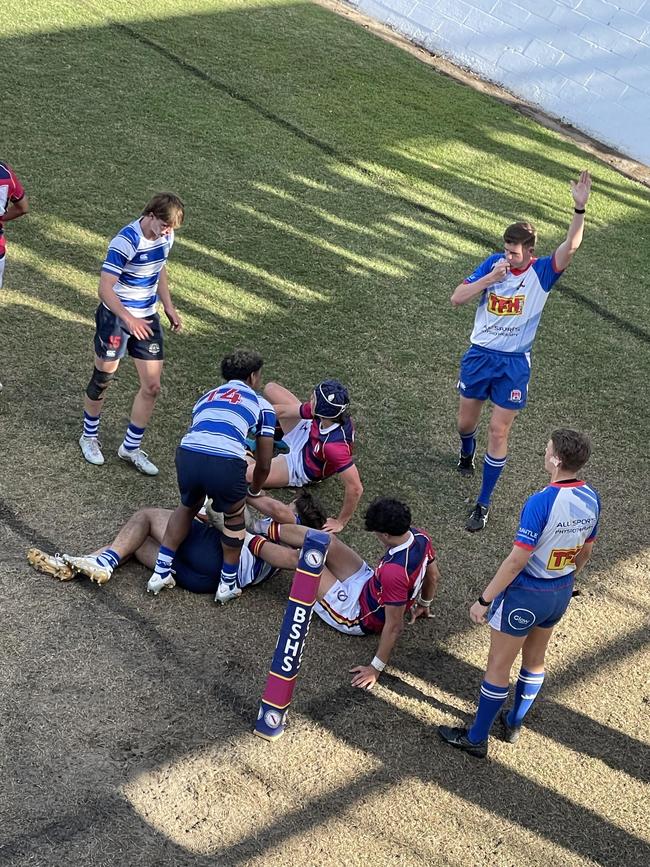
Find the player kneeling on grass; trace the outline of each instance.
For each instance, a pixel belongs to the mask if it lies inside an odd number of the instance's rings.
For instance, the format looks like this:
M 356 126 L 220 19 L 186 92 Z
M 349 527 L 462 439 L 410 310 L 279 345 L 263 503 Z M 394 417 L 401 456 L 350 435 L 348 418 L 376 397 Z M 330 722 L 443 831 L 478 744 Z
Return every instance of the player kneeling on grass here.
M 369 665 L 361 665 L 351 669 L 353 687 L 372 689 L 387 663 L 404 627 L 404 617 L 408 612 L 410 624 L 423 615 L 428 618 L 440 575 L 430 537 L 422 530 L 411 526 L 411 514 L 407 505 L 395 499 L 379 498 L 370 505 L 365 516 L 365 529 L 375 533 L 386 551 L 374 570 L 355 551 L 334 536 L 329 547 L 314 609 L 320 618 L 340 632 L 350 635 L 379 635 L 379 643 L 374 657 Z M 284 524 L 269 530 L 269 536 L 298 549 L 302 546 L 306 531 L 303 527 Z
M 575 576 L 587 563 L 596 537 L 600 511 L 600 501 L 596 491 L 575 476 L 591 456 L 588 436 L 569 429 L 560 429 L 552 433 L 545 452 L 545 467 L 551 478 L 549 486 L 529 497 L 523 509 L 513 548 L 479 598 L 470 609 L 470 619 L 478 625 L 487 621 L 492 630 L 487 668 L 481 688 L 476 716 L 470 728 L 439 726 L 439 735 L 448 743 L 476 757 L 487 756 L 489 732 L 499 713 L 504 740 L 512 744 L 518 740 L 523 719 L 533 703 L 543 684 L 545 653 L 554 628 L 565 612 L 572 596 Z M 511 668 L 520 650 L 522 658 L 513 707 L 507 715 L 502 709 L 508 695 Z
M 329 517 L 323 529 L 335 533 L 340 532 L 352 517 L 364 491 L 353 457 L 354 427 L 349 414 L 349 398 L 347 390 L 338 380 L 325 380 L 316 386 L 309 401 L 303 403 L 287 389 L 275 383 L 268 383 L 263 393 L 273 406 L 290 453 L 273 457 L 270 471 L 265 483 L 266 488 L 300 487 L 337 475 L 344 484 L 344 500 L 338 517 Z M 248 479 L 252 481 L 255 464 L 248 469 Z
M 172 513 L 170 509 L 146 508 L 135 513 L 120 529 L 114 540 L 94 553 L 86 556 L 51 555 L 32 548 L 28 553 L 28 562 L 38 570 L 66 580 L 85 575 L 100 585 L 106 583 L 118 567 L 132 557 L 151 569 L 155 563 L 159 547 Z M 187 537 L 177 550 L 172 565 L 174 584 L 195 593 L 218 593 L 222 560 L 222 532 L 210 523 L 196 519 L 192 523 Z M 266 540 L 258 534 L 247 533 L 238 566 L 237 583 L 240 588 L 259 583 L 269 578 L 282 568 L 295 569 L 297 562 L 297 552 L 289 548 L 270 544 L 262 557 L 258 554 L 266 548 Z M 269 497 L 261 497 L 255 501 L 257 508 L 270 517 L 257 523 L 262 528 L 272 521 L 278 526 L 285 522 L 290 524 L 299 523 L 307 527 L 320 528 L 326 517 L 322 506 L 306 491 L 288 506 Z M 222 601 L 215 595 L 215 601 Z

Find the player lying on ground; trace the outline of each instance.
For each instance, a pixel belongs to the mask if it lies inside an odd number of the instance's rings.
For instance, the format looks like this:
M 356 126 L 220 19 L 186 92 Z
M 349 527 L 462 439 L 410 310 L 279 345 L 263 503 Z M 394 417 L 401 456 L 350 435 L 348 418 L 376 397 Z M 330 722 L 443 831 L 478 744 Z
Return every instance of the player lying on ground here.
M 576 474 L 588 460 L 591 448 L 588 437 L 573 430 L 561 429 L 553 432 L 546 448 L 544 465 L 552 480 L 547 487 L 529 497 L 523 509 L 513 548 L 479 598 L 470 609 L 471 620 L 478 624 L 486 622 L 492 627 L 487 669 L 481 687 L 478 707 L 473 724 L 468 728 L 440 726 L 438 730 L 444 741 L 477 757 L 486 757 L 488 749 L 488 734 L 499 712 L 504 739 L 511 744 L 518 740 L 523 719 L 542 687 L 545 655 L 554 627 L 566 611 L 573 592 L 574 578 L 589 560 L 597 532 L 600 510 L 599 496 L 594 489 L 576 478 Z M 513 707 L 508 714 L 501 711 L 509 693 L 510 670 L 521 649 L 522 663 L 517 682 Z
M 112 541 L 91 554 L 79 557 L 67 555 L 50 555 L 36 549 L 28 551 L 28 561 L 37 569 L 66 581 L 83 574 L 100 585 L 107 582 L 118 567 L 132 557 L 149 568 L 155 564 L 158 550 L 172 512 L 166 509 L 146 508 L 135 513 L 120 529 Z M 301 524 L 306 527 L 320 528 L 326 517 L 321 505 L 308 492 L 304 492 L 288 506 L 267 496 L 256 499 L 255 504 L 268 518 L 259 520 L 250 528 L 258 532 L 247 533 L 238 567 L 237 582 L 240 588 L 266 580 L 282 568 L 295 569 L 298 557 L 295 551 L 279 545 L 270 545 L 264 558 L 257 556 L 258 549 L 265 547 L 265 540 L 257 533 L 273 521 L 276 527 L 284 523 Z M 222 532 L 210 523 L 194 519 L 187 537 L 177 551 L 172 564 L 173 583 L 157 586 L 148 585 L 148 589 L 157 594 L 162 587 L 178 586 L 195 593 L 216 593 L 215 601 L 222 602 L 218 594 L 222 555 Z
M 589 172 L 583 171 L 571 190 L 574 203 L 574 213 L 565 240 L 549 258 L 534 258 L 536 231 L 530 223 L 515 223 L 504 231 L 504 253 L 494 253 L 483 262 L 453 291 L 451 305 L 458 306 L 478 298 L 470 348 L 462 358 L 458 386 L 459 395 L 458 428 L 461 441 L 458 468 L 462 476 L 473 475 L 477 428 L 484 402 L 489 399 L 493 404 L 489 425 L 487 450 L 484 457 L 482 487 L 465 526 L 470 533 L 483 529 L 487 522 L 492 493 L 506 462 L 509 433 L 517 413 L 526 406 L 530 369 L 530 352 L 545 303 L 554 284 L 569 265 L 583 238 L 585 211 L 591 188 Z
M 152 586 L 172 585 L 171 564 L 178 548 L 186 537 L 194 518 L 209 497 L 215 510 L 224 513 L 224 527 L 221 539 L 223 550 L 221 576 L 223 602 L 228 591 L 235 597 L 240 591 L 236 582 L 240 554 L 245 538 L 244 510 L 247 491 L 253 496 L 259 495 L 271 465 L 276 418 L 271 404 L 256 393 L 261 386 L 263 358 L 256 352 L 239 348 L 222 359 L 221 368 L 224 383 L 203 395 L 193 407 L 191 425 L 176 451 L 176 470 L 181 502 L 174 512 L 167 525 L 151 580 Z M 258 458 L 247 489 L 246 437 L 251 428 L 255 428 Z
M 344 484 L 344 500 L 338 517 L 329 517 L 323 529 L 330 532 L 340 532 L 347 524 L 355 511 L 363 492 L 363 487 L 353 458 L 354 428 L 349 412 L 349 398 L 347 390 L 338 380 L 326 380 L 316 386 L 309 401 L 303 403 L 283 386 L 272 382 L 265 387 L 264 395 L 273 406 L 284 435 L 284 441 L 289 447 L 289 454 L 273 457 L 270 471 L 265 483 L 266 488 L 299 487 L 337 475 Z M 250 464 L 247 478 L 252 479 L 255 464 Z
M 409 507 L 394 498 L 379 498 L 370 505 L 365 516 L 365 526 L 368 531 L 374 532 L 386 550 L 375 569 L 371 568 L 354 550 L 333 536 L 320 582 L 314 611 L 328 624 L 344 634 L 353 635 L 379 634 L 379 644 L 370 665 L 361 665 L 351 669 L 353 686 L 368 689 L 372 688 L 387 663 L 404 627 L 404 617 L 408 612 L 410 624 L 423 615 L 428 617 L 440 576 L 436 561 L 436 553 L 426 532 L 412 526 Z M 268 528 L 269 536 L 298 549 L 302 546 L 306 531 L 303 527 L 285 524 Z

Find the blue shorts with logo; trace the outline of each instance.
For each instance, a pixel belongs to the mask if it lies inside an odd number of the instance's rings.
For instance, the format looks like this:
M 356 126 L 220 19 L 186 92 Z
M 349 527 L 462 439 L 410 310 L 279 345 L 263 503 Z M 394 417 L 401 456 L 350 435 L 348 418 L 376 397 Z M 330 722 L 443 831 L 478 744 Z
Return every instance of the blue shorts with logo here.
M 561 578 L 551 579 L 538 579 L 522 571 L 506 589 L 493 600 L 488 613 L 488 624 L 493 628 L 506 634 L 525 636 L 535 627 L 550 628 L 558 622 L 565 612 L 571 599 L 574 582 L 572 574 Z
M 95 315 L 96 329 L 94 340 L 94 347 L 96 356 L 105 360 L 119 360 L 128 352 L 131 357 L 139 359 L 162 361 L 164 356 L 163 349 L 163 336 L 158 313 L 146 317 L 146 321 L 153 333 L 148 339 L 141 340 L 132 335 L 125 326 L 124 322 L 111 311 L 102 303 L 98 307 Z
M 195 451 L 179 446 L 176 451 L 176 465 L 178 485 L 182 504 L 188 507 L 201 506 L 206 496 L 212 500 L 214 510 L 218 512 L 227 512 L 232 505 L 245 498 L 247 493 L 246 471 L 247 465 L 245 460 L 234 457 L 224 457 Z
M 485 401 L 489 399 L 496 405 L 506 409 L 519 410 L 526 406 L 529 379 L 531 371 L 529 353 L 507 353 L 472 345 L 462 357 L 458 387 L 459 394 L 463 397 Z
M 209 524 L 198 520 L 193 520 L 188 535 L 176 551 L 172 565 L 177 585 L 191 592 L 198 593 L 215 593 L 218 587 L 222 562 L 222 547 L 219 532 Z

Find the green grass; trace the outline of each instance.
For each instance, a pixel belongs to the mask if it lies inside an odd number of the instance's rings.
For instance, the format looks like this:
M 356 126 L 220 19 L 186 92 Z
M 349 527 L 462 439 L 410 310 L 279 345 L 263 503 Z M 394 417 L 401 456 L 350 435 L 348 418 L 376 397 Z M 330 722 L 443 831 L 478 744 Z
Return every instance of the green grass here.
M 569 424 L 591 431 L 596 451 L 588 474 L 604 495 L 605 517 L 595 565 L 585 580 L 602 601 L 640 592 L 648 543 L 642 511 L 650 479 L 647 451 L 648 309 L 647 288 L 650 193 L 548 130 L 419 63 L 416 59 L 314 4 L 247 2 L 42 2 L 9 0 L 0 25 L 4 111 L 10 120 L 0 156 L 13 164 L 31 196 L 31 214 L 7 227 L 8 249 L 2 316 L 0 430 L 4 452 L 2 500 L 18 518 L 68 549 L 100 544 L 138 504 L 175 505 L 173 455 L 196 396 L 218 380 L 218 361 L 233 345 L 254 345 L 264 354 L 266 375 L 305 395 L 324 376 L 337 376 L 350 385 L 366 504 L 375 495 L 394 493 L 409 500 L 418 523 L 432 531 L 444 574 L 435 639 L 438 650 L 481 667 L 485 636 L 468 632 L 464 608 L 506 552 L 525 496 L 545 481 L 540 458 L 550 429 Z M 489 532 L 472 539 L 462 530 L 465 503 L 477 490 L 454 477 L 457 366 L 471 330 L 473 309 L 452 310 L 448 295 L 478 260 L 499 247 L 504 224 L 528 217 L 538 226 L 542 253 L 561 242 L 571 215 L 570 180 L 584 167 L 595 176 L 584 244 L 547 308 L 534 351 L 530 404 L 512 431 L 510 461 L 496 494 Z M 108 240 L 159 189 L 173 189 L 187 201 L 187 218 L 169 262 L 172 294 L 185 321 L 185 334 L 168 336 L 165 387 L 144 444 L 161 468 L 161 477 L 147 481 L 112 464 L 99 474 L 81 461 L 78 449 L 82 393 L 91 370 L 93 321 L 99 267 Z M 107 453 L 118 448 L 135 386 L 133 367 L 126 361 L 108 400 L 102 427 Z M 246 625 L 236 611 L 220 618 L 242 657 L 242 682 L 254 697 L 264 665 L 246 644 Z M 343 685 L 342 668 L 359 649 L 322 630 L 314 641 L 333 660 L 323 679 Z M 277 595 L 239 605 L 254 620 L 257 604 L 266 606 L 269 648 L 281 608 L 282 587 Z M 571 858 L 596 858 L 576 824 L 559 844 Z M 377 557 L 375 542 L 363 533 L 360 514 L 343 535 L 367 557 Z M 590 613 L 612 648 L 640 614 L 609 623 Z M 180 609 L 190 635 L 197 616 L 208 648 L 211 622 L 188 601 Z M 432 638 L 409 637 L 401 659 L 426 658 Z M 492 863 L 472 848 L 454 856 L 468 863 Z M 155 616 L 139 590 L 130 600 L 147 619 Z M 341 493 L 333 482 L 320 489 L 332 509 Z M 485 780 L 484 811 L 500 812 Z M 313 682 L 300 688 L 315 701 L 320 683 L 312 669 Z M 638 738 L 641 725 L 637 706 L 626 722 Z M 365 711 L 355 706 L 351 728 L 366 726 Z M 476 683 L 470 681 L 462 700 L 471 700 Z M 636 834 L 632 819 L 614 820 Z M 157 629 L 172 629 L 158 612 Z

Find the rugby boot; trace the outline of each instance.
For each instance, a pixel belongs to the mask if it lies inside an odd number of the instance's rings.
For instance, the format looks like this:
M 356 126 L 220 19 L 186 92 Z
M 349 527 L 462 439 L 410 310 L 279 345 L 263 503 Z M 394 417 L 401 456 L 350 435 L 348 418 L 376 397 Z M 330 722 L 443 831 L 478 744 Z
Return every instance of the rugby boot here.
M 468 454 L 464 454 L 461 448 L 459 452 L 457 467 L 458 472 L 463 477 L 470 477 L 474 475 L 475 469 L 475 452 Z
M 173 589 L 176 583 L 171 572 L 170 572 L 163 576 L 154 573 L 150 578 L 147 585 L 147 592 L 152 593 L 156 596 L 164 589 Z
M 104 464 L 104 457 L 102 453 L 100 444 L 97 437 L 89 437 L 82 435 L 79 440 L 79 445 L 86 461 L 94 465 L 100 465 Z
M 80 573 L 90 578 L 90 580 L 102 585 L 110 580 L 113 570 L 109 564 L 104 565 L 99 563 L 97 557 L 93 555 L 78 557 L 63 555 L 64 562 L 76 573 Z
M 518 742 L 521 731 L 521 725 L 517 726 L 511 726 L 508 722 L 508 713 L 504 708 L 499 715 L 499 719 L 502 729 L 502 739 L 509 744 L 514 744 Z
M 464 528 L 469 532 L 477 532 L 483 529 L 487 524 L 489 512 L 489 508 L 477 502 L 469 514 Z
M 158 469 L 149 458 L 147 454 L 140 448 L 129 450 L 125 448 L 122 443 L 118 450 L 118 456 L 120 459 L 133 464 L 139 472 L 149 476 L 154 476 L 160 473 Z
M 224 604 L 229 601 L 242 595 L 242 590 L 235 584 L 231 585 L 224 582 L 220 582 L 215 595 L 214 603 Z
M 30 565 L 37 570 L 44 573 L 53 575 L 63 581 L 71 580 L 75 575 L 74 571 L 65 561 L 63 556 L 57 553 L 53 555 L 44 552 L 36 548 L 30 548 L 27 553 L 27 559 Z
M 438 726 L 438 734 L 445 742 L 477 758 L 486 758 L 488 750 L 488 740 L 481 741 L 477 743 L 472 742 L 467 738 L 468 730 L 460 727 Z

